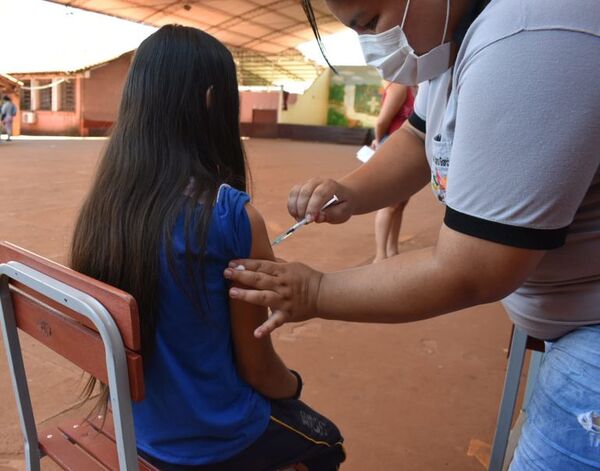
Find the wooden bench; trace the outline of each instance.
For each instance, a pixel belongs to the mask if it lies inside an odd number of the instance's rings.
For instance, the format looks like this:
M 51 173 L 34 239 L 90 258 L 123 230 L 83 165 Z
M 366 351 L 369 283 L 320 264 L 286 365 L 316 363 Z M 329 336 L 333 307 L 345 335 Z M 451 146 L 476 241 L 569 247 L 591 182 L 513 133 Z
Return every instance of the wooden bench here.
M 141 401 L 144 396 L 144 385 L 138 308 L 134 298 L 126 293 L 6 242 L 0 242 L 0 319 L 3 325 L 3 339 L 15 394 L 24 441 L 25 458 L 28 470 L 39 470 L 41 457 L 48 456 L 64 469 L 78 471 L 109 470 L 156 470 L 153 466 L 138 457 L 130 401 Z M 110 415 L 105 418 L 97 416 L 89 420 L 81 419 L 67 421 L 37 434 L 18 334 L 19 329 L 110 386 Z

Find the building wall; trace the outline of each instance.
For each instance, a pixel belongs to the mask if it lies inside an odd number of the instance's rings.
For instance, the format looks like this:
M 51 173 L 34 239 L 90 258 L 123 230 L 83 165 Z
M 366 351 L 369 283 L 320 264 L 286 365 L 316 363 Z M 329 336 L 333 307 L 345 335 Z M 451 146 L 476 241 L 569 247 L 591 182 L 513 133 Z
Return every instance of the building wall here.
M 81 77 L 70 77 L 69 79 L 75 81 L 76 86 L 75 99 L 75 107 L 74 111 L 59 111 L 59 86 L 52 87 L 52 110 L 39 110 L 39 91 L 32 91 L 31 102 L 31 110 L 24 110 L 20 110 L 20 117 L 21 133 L 28 135 L 67 135 L 74 136 L 81 135 Z M 27 80 L 31 79 L 31 86 L 37 86 L 40 80 L 51 80 L 54 82 L 66 77 L 57 75 L 55 76 L 25 76 L 19 77 L 23 80 Z M 35 123 L 26 123 L 23 118 L 23 114 L 29 111 L 35 112 Z
M 357 127 L 371 128 L 375 126 L 380 109 L 381 97 L 383 91 L 381 78 L 374 68 L 361 66 L 340 66 L 338 70 L 338 75 L 332 76 L 329 92 L 329 103 L 327 124 L 331 126 L 348 127 L 352 128 Z
M 240 94 L 240 121 L 243 123 L 251 123 L 253 120 L 253 110 L 277 110 L 279 106 L 281 92 L 279 91 L 260 92 L 242 91 Z
M 36 114 L 36 122 L 31 124 L 22 122 L 21 128 L 23 134 L 34 135 L 58 135 L 75 136 L 80 135 L 80 122 L 77 112 L 46 111 L 39 110 L 35 112 Z
M 361 127 L 369 127 L 374 128 L 377 122 L 381 99 L 379 94 L 370 98 L 378 103 L 372 107 L 378 111 L 374 114 L 362 113 L 356 110 L 356 85 L 345 85 L 344 90 L 344 104 L 346 117 L 350 120 L 360 123 Z
M 294 103 L 290 100 L 287 111 L 281 110 L 279 114 L 279 124 L 315 125 L 321 126 L 327 124 L 327 117 L 329 90 L 331 71 L 327 69 L 318 77 L 309 89 L 307 89 L 303 95 L 298 95 Z
M 32 91 L 31 102 L 31 109 L 35 114 L 35 123 L 26 123 L 20 119 L 22 133 L 36 135 L 90 135 L 105 134 L 116 118 L 123 88 L 125 79 L 131 62 L 132 53 L 128 53 L 102 66 L 79 73 L 75 76 L 39 74 L 19 75 L 20 80 L 31 80 L 31 85 L 36 86 L 39 80 L 49 80 L 56 81 L 66 78 L 76 83 L 75 100 L 75 111 L 60 111 L 60 86 L 52 86 L 52 110 L 39 110 L 40 104 L 39 91 Z
M 116 118 L 124 84 L 131 62 L 132 54 L 126 54 L 118 58 L 101 67 L 90 70 L 83 82 L 82 90 L 83 102 L 83 109 L 82 109 L 84 124 L 85 126 L 85 121 L 92 121 L 108 123 L 114 122 Z

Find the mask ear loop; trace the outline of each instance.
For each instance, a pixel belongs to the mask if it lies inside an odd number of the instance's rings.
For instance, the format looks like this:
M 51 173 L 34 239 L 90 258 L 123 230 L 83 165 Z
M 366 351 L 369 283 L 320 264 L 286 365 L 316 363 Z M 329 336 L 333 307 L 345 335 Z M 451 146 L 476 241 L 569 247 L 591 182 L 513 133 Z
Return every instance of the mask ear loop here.
M 445 38 L 447 33 L 450 15 L 450 0 L 447 0 L 446 17 L 444 30 L 441 44 L 444 44 Z
M 403 30 L 404 26 L 407 16 L 411 0 L 408 0 L 407 3 L 402 21 L 402 22 L 399 28 Z

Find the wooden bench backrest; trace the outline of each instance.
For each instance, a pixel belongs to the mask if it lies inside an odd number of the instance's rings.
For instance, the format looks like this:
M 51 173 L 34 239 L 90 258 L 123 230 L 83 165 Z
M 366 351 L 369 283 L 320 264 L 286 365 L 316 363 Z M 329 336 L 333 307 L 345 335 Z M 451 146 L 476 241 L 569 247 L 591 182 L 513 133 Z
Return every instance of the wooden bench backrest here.
M 22 285 L 18 282 L 10 281 L 10 288 L 17 327 L 106 384 L 108 380 L 103 343 L 100 336 L 90 321 L 77 313 Z M 144 398 L 144 387 L 138 307 L 134 298 L 127 293 L 39 256 L 7 242 L 0 242 L 0 263 L 15 261 L 23 264 L 89 295 L 93 297 L 109 311 L 118 327 L 126 349 L 131 397 L 135 402 Z

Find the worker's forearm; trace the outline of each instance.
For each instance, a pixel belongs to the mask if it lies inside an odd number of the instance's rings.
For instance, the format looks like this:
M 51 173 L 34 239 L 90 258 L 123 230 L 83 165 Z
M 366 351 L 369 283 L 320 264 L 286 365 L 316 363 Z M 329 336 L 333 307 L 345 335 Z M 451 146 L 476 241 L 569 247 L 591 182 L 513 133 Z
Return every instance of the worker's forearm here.
M 324 274 L 321 280 L 317 304 L 317 316 L 328 319 L 337 319 L 354 322 L 401 323 L 425 319 L 488 301 L 483 299 L 477 289 L 457 276 L 452 277 L 450 267 L 439 267 L 434 254 L 434 247 L 404 253 L 379 263 L 368 265 L 354 269 Z
M 369 161 L 350 174 L 340 180 L 341 184 L 348 188 L 354 196 L 353 201 L 353 214 L 363 214 L 404 201 L 422 188 L 430 180 L 430 172 L 426 158 L 423 141 L 406 129 L 400 129 L 391 136 Z

